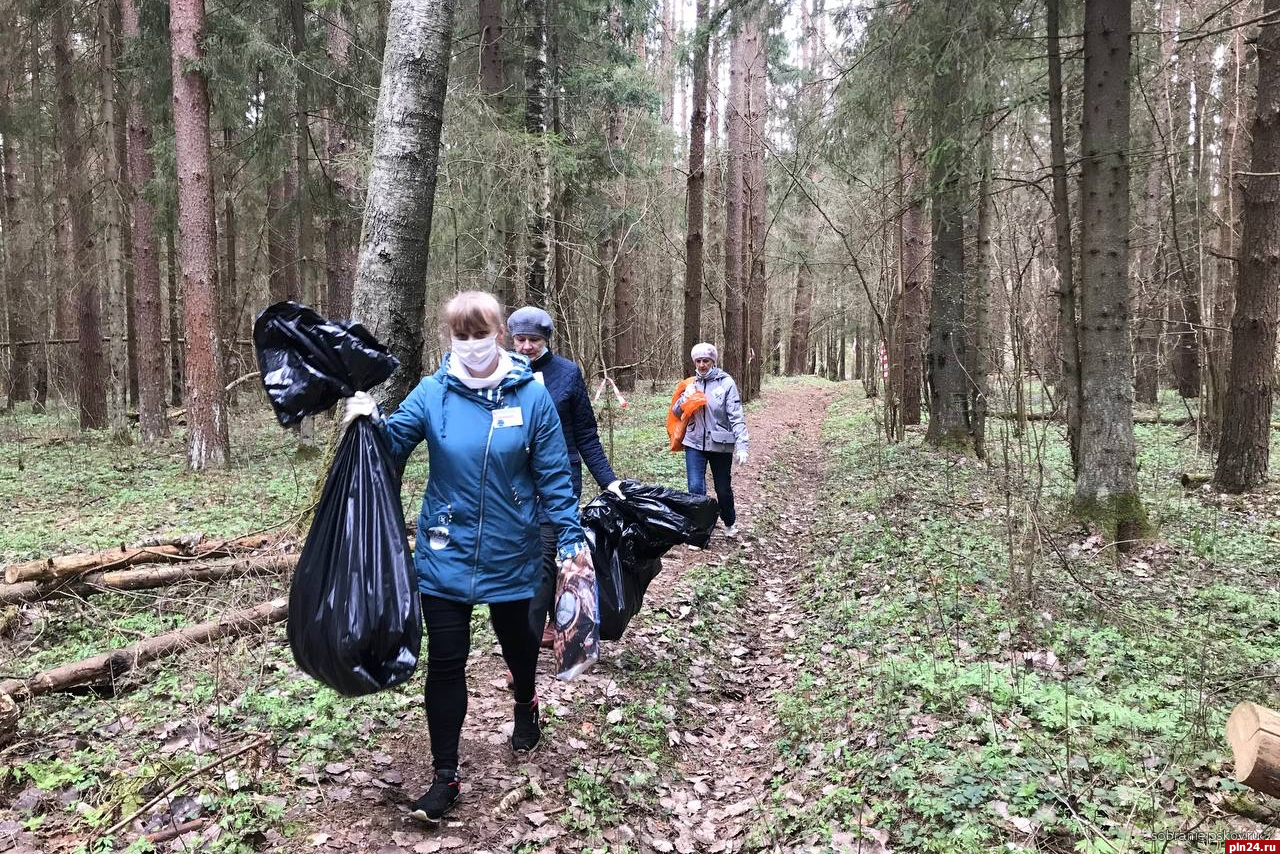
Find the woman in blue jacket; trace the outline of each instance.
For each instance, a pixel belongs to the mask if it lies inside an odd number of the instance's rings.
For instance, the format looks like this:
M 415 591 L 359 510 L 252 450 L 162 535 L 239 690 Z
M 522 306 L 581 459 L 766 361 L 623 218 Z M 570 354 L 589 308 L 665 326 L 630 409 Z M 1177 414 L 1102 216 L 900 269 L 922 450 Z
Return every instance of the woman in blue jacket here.
M 437 824 L 459 796 L 458 748 L 467 706 L 465 667 L 470 648 L 470 617 L 474 604 L 488 604 L 493 626 L 515 685 L 513 750 L 530 751 L 541 737 L 534 683 L 539 640 L 529 619 L 530 602 L 540 584 L 542 552 L 537 509 L 541 504 L 557 533 L 557 558 L 563 571 L 573 565 L 591 567 L 590 553 L 579 523 L 566 446 L 554 403 L 543 385 L 535 381 L 526 359 L 497 346 L 504 332 L 501 308 L 491 293 L 463 292 L 448 301 L 441 314 L 452 340 L 439 371 L 421 381 L 384 425 L 392 452 L 401 467 L 418 443 L 428 443 L 429 475 L 419 519 L 414 559 L 427 633 L 426 708 L 435 775 L 430 789 L 413 805 L 413 816 Z M 351 397 L 344 420 L 377 413 L 371 396 Z

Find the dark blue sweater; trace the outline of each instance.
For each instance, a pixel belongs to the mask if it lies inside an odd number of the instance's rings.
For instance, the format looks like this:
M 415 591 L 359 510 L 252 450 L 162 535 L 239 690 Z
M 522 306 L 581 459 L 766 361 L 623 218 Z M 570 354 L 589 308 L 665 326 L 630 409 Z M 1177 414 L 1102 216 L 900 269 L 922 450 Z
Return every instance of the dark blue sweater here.
M 599 438 L 597 423 L 583 376 L 577 364 L 548 350 L 531 363 L 531 369 L 541 376 L 558 412 L 569 456 L 575 494 L 581 497 L 582 485 L 581 464 L 585 464 L 601 490 L 617 478 L 607 458 Z

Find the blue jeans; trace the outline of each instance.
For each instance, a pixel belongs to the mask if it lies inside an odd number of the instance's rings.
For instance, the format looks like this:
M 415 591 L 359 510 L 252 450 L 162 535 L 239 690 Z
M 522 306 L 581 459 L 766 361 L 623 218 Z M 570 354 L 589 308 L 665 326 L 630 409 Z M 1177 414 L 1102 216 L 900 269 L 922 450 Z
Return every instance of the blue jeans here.
M 720 517 L 727 528 L 733 526 L 736 520 L 731 480 L 731 468 L 734 454 L 727 452 L 711 452 L 685 447 L 685 456 L 688 490 L 692 494 L 706 495 L 706 466 L 710 464 L 717 498 L 720 510 Z

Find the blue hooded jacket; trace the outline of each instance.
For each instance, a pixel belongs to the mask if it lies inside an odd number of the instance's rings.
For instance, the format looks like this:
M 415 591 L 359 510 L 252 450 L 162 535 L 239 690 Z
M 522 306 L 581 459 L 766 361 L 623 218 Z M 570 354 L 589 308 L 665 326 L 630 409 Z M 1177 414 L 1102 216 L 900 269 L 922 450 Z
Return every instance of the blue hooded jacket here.
M 562 429 L 550 394 L 535 380 L 525 357 L 509 353 L 514 366 L 495 389 L 472 390 L 450 374 L 448 353 L 438 372 L 422 380 L 384 425 L 394 459 L 401 467 L 415 447 L 425 440 L 429 451 L 429 473 L 419 520 L 414 559 L 421 592 L 465 603 L 492 603 L 532 598 L 541 577 L 541 543 L 536 512 L 539 497 L 558 533 L 558 560 L 564 561 L 585 547 Z

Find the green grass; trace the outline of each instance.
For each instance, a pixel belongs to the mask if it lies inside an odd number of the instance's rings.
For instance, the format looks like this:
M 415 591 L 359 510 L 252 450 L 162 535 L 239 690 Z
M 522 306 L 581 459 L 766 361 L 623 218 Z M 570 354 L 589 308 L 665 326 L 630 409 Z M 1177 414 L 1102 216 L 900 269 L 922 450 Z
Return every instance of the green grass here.
M 1266 521 L 1228 512 L 1180 491 L 1170 473 L 1187 463 L 1185 444 L 1162 428 L 1139 429 L 1140 455 L 1169 544 L 1116 563 L 1114 552 L 1073 549 L 1086 539 L 1056 512 L 1056 491 L 1065 488 L 1066 454 L 1055 434 L 1047 434 L 1041 524 L 1067 556 L 1067 565 L 1044 545 L 1030 559 L 1034 598 L 1028 605 L 1020 592 L 1035 531 L 1028 531 L 1026 499 L 1037 494 L 1015 474 L 1010 504 L 1000 486 L 1003 453 L 998 438 L 991 440 L 994 469 L 922 448 L 917 435 L 901 446 L 880 447 L 867 404 L 847 397 L 830 411 L 824 430 L 832 449 L 825 508 L 814 535 L 828 544 L 801 599 L 809 604 L 807 630 L 797 647 L 806 673 L 777 706 L 785 731 L 779 747 L 809 797 L 802 807 L 777 796 L 774 817 L 797 838 L 865 825 L 891 830 L 895 851 L 960 852 L 1020 850 L 1161 852 L 1157 833 L 1183 830 L 1227 832 L 1226 815 L 1207 807 L 1225 797 L 1252 800 L 1230 778 L 1222 724 L 1235 701 L 1280 699 L 1275 682 L 1244 680 L 1275 669 L 1280 659 L 1280 594 L 1263 568 Z

